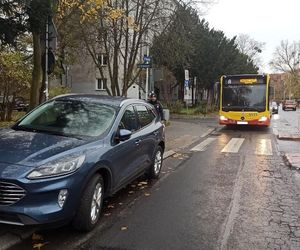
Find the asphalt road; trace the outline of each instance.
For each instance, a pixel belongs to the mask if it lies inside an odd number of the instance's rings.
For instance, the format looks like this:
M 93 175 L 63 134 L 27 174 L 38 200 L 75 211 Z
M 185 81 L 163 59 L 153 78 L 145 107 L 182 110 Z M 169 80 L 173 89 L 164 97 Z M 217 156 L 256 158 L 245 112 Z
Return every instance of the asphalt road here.
M 178 154 L 165 161 L 162 176 L 158 181 L 141 185 L 141 179 L 130 185 L 107 202 L 101 222 L 97 228 L 91 233 L 84 235 L 78 233 L 69 227 L 39 232 L 43 238 L 42 243 L 47 243 L 42 249 L 222 249 L 300 249 L 300 204 L 299 189 L 292 171 L 285 165 L 278 146 L 273 127 L 265 128 L 241 127 L 243 128 L 223 128 L 194 143 L 191 147 L 184 149 Z M 13 249 L 32 249 L 32 240 L 27 240 Z M 283 115 L 292 115 L 291 111 Z

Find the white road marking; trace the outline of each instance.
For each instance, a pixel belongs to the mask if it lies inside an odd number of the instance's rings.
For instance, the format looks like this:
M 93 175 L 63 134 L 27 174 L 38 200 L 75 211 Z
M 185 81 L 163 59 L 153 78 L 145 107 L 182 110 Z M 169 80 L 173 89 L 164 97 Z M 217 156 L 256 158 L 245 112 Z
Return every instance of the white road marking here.
M 269 155 L 269 156 L 273 155 L 272 148 L 272 146 L 271 139 L 259 139 L 256 144 L 256 149 L 255 154 L 258 155 Z
M 245 139 L 246 138 L 232 138 L 222 150 L 221 152 L 226 153 L 238 153 L 239 150 Z
M 217 139 L 215 138 L 208 138 L 202 142 L 194 147 L 194 148 L 191 149 L 191 151 L 205 151 L 210 144 Z
M 216 129 L 212 128 L 210 129 L 205 133 L 201 135 L 201 138 L 203 138 L 207 136 L 215 130 Z

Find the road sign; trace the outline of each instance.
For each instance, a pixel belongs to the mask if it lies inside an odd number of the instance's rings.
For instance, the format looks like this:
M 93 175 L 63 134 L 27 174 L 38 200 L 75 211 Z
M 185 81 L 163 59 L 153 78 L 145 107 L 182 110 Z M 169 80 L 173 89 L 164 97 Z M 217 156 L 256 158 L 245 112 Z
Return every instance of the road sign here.
M 145 69 L 150 68 L 153 66 L 151 64 L 147 64 L 143 63 L 144 64 L 137 64 L 137 67 L 140 68 Z
M 151 62 L 151 57 L 146 55 L 145 54 L 143 60 L 144 58 L 144 64 L 150 64 Z
M 189 80 L 185 80 L 184 82 L 184 86 L 185 88 L 189 88 Z
M 189 80 L 189 70 L 188 70 L 183 71 L 185 72 L 185 80 Z

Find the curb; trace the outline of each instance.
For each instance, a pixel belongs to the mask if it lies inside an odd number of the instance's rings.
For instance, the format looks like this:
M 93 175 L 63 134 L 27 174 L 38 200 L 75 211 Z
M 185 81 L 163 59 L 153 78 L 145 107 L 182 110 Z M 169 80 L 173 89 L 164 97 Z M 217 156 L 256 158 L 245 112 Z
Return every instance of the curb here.
M 1 246 L 0 244 L 0 250 L 5 250 L 9 249 L 14 246 L 18 244 L 24 240 L 28 238 L 33 234 L 34 230 L 31 230 L 20 234 L 16 233 L 11 233 L 9 232 L 1 236 L 0 237 Z
M 294 169 L 296 170 L 300 170 L 300 153 L 286 153 L 284 157 L 285 157 L 288 162 L 289 166 Z
M 290 140 L 299 141 L 300 139 L 300 134 L 296 134 L 282 133 L 279 132 L 277 136 L 278 139 L 281 140 Z

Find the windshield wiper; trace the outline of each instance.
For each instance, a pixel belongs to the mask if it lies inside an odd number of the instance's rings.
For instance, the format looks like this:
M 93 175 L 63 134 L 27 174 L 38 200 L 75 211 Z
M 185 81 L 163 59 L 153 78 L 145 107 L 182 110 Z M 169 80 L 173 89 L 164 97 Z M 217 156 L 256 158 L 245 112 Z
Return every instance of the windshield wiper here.
M 43 129 L 38 128 L 23 126 L 15 126 L 11 128 L 15 130 L 19 131 L 18 130 L 31 132 L 42 133 L 53 135 L 62 136 L 64 137 L 75 138 L 80 140 L 84 140 L 84 137 L 82 136 L 70 134 L 62 133 L 64 132 L 54 131 Z

